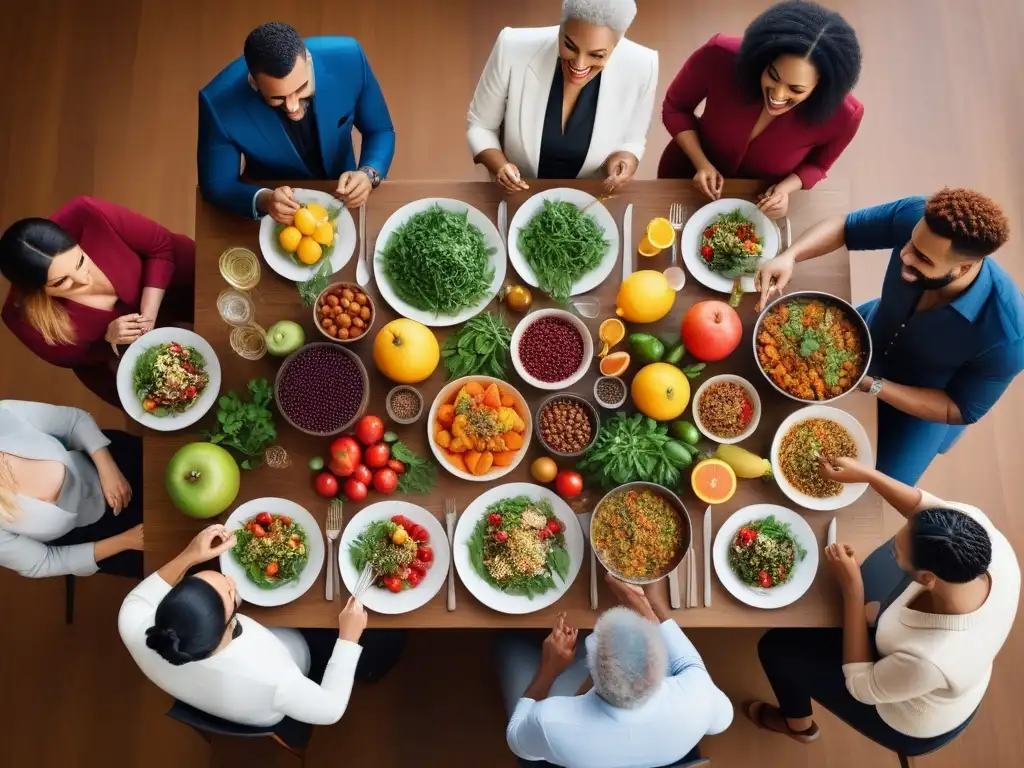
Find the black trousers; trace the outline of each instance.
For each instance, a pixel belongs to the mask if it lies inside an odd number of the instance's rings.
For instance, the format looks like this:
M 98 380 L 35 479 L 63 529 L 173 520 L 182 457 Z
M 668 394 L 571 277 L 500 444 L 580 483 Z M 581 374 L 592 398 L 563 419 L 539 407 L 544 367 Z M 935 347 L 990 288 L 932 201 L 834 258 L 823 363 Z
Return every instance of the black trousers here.
M 875 706 L 858 702 L 847 690 L 842 668 L 843 632 L 842 628 L 786 628 L 769 630 L 759 641 L 758 653 L 762 666 L 774 692 L 782 713 L 788 718 L 803 718 L 812 716 L 812 699 L 872 741 L 890 750 L 909 756 L 921 755 L 936 750 L 953 739 L 967 726 L 971 718 L 951 732 L 930 738 L 914 738 L 898 732 L 882 720 Z M 871 630 L 871 642 L 874 647 L 874 630 Z
M 64 546 L 96 542 L 122 533 L 143 522 L 143 460 L 141 439 L 121 431 L 111 430 L 103 432 L 111 442 L 108 448 L 115 462 L 132 489 L 132 496 L 128 506 L 115 516 L 111 508 L 107 507 L 104 516 L 94 524 L 74 529 L 58 539 L 47 542 L 51 546 Z M 143 576 L 143 551 L 129 550 L 97 562 L 100 572 L 141 580 Z

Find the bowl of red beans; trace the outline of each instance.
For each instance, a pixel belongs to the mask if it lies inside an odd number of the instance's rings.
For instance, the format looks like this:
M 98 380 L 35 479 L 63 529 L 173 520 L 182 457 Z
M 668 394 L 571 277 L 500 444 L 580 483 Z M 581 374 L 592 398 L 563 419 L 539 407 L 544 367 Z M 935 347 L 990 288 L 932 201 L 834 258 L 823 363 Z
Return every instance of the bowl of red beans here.
M 307 344 L 285 359 L 278 371 L 275 382 L 275 398 L 279 412 L 290 425 L 306 434 L 324 437 L 336 435 L 349 430 L 365 410 L 369 396 L 369 378 L 365 366 L 353 352 L 335 343 L 323 341 Z
M 587 372 L 594 354 L 594 345 L 590 331 L 581 319 L 567 311 L 556 309 L 543 309 L 531 313 L 516 326 L 511 339 L 511 355 L 514 369 L 526 383 L 543 390 L 561 390 L 579 381 Z

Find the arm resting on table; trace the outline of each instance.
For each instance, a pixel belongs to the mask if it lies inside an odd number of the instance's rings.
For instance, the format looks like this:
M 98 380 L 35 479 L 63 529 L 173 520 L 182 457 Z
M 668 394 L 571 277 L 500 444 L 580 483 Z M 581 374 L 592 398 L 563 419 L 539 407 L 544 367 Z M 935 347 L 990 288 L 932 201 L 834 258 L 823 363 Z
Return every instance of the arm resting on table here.
M 354 124 L 362 138 L 359 166 L 369 166 L 378 172 L 381 177 L 386 177 L 394 157 L 396 141 L 396 132 L 382 91 L 361 47 L 359 47 L 359 54 L 362 64 L 364 83 L 355 109 Z
M 58 439 L 70 450 L 80 450 L 90 455 L 107 446 L 111 443 L 100 429 L 91 415 L 85 411 L 77 408 L 28 401 L 6 400 L 4 407 L 21 417 L 39 431 Z
M 12 533 L 5 530 L 0 530 L 0 566 L 7 567 L 28 578 L 41 578 L 66 575 L 89 576 L 97 572 L 97 568 L 93 542 L 66 546 L 50 546 L 29 537 Z
M 242 154 L 224 130 L 205 94 L 199 93 L 199 124 L 197 150 L 198 178 L 203 196 L 217 206 L 247 218 L 257 218 L 260 212 L 256 208 L 255 200 L 261 188 L 255 185 L 245 183 L 240 180 Z

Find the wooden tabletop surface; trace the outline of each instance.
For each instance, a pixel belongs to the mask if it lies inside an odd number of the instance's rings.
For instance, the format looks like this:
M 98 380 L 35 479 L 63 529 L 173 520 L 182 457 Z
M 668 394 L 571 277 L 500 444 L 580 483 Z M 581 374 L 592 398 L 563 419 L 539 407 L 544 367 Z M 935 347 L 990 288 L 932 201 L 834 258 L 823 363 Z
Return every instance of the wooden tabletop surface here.
M 221 212 L 196 195 L 196 331 L 216 349 L 223 372 L 222 390 L 243 390 L 250 379 L 263 376 L 272 382 L 281 359 L 268 356 L 254 362 L 243 360 L 229 349 L 229 327 L 220 319 L 214 300 L 226 286 L 218 271 L 218 257 L 227 247 L 244 246 L 259 254 L 258 223 Z M 565 611 L 574 627 L 592 627 L 598 613 L 590 610 L 588 596 L 588 561 L 564 597 L 549 608 L 523 616 L 504 615 L 483 607 L 457 580 L 457 610 L 446 610 L 444 586 L 425 607 L 402 616 L 371 616 L 371 626 L 427 628 L 549 627 L 556 612 Z M 149 573 L 179 553 L 206 523 L 186 517 L 174 508 L 164 489 L 164 470 L 172 454 L 214 423 L 213 411 L 192 428 L 176 433 L 145 433 L 145 566 Z M 735 600 L 713 576 L 712 607 L 676 610 L 675 617 L 683 627 L 839 626 L 842 618 L 838 590 L 821 567 L 810 590 L 792 606 L 772 611 L 757 610 Z M 291 457 L 291 468 L 244 471 L 236 504 L 266 496 L 288 497 L 308 509 L 323 524 L 328 504 L 314 493 L 308 459 L 326 454 L 330 441 L 301 434 L 277 416 L 278 440 Z M 368 248 L 372 256 L 377 234 L 392 213 L 407 202 L 427 197 L 455 198 L 471 204 L 495 221 L 500 194 L 493 183 L 420 181 L 387 182 L 374 192 L 366 209 Z M 763 410 L 759 428 L 743 446 L 767 456 L 776 428 L 799 404 L 781 396 L 765 382 L 750 352 L 755 299 L 748 295 L 739 310 L 744 323 L 744 339 L 728 359 L 708 365 L 704 377 L 727 372 L 745 376 L 760 392 Z M 682 202 L 691 214 L 705 202 L 688 181 L 637 181 L 605 204 L 620 227 L 626 204 L 633 203 L 633 240 L 638 243 L 648 220 L 667 215 L 670 203 Z M 856 547 L 861 558 L 882 542 L 882 501 L 870 490 L 854 504 L 836 513 L 800 510 L 823 544 L 830 519 L 838 515 L 839 538 Z M 332 605 L 325 601 L 325 569 L 304 597 L 278 608 L 245 607 L 245 612 L 266 625 L 305 627 L 332 626 L 347 594 L 343 587 Z M 264 327 L 288 318 L 305 326 L 308 341 L 323 339 L 313 326 L 311 310 L 302 306 L 295 286 L 262 264 L 262 280 L 253 295 L 257 322 Z M 846 184 L 828 179 L 813 191 L 792 195 L 789 217 L 794 236 L 822 218 L 849 211 L 849 192 Z M 850 299 L 849 256 L 844 250 L 799 266 L 789 290 L 817 289 Z M 457 479 L 440 467 L 437 488 L 427 497 L 404 496 L 443 519 L 444 498 L 454 496 L 461 510 L 489 486 Z M 759 501 L 793 507 L 774 482 L 741 480 L 734 498 L 712 510 L 716 530 L 736 510 Z M 689 276 L 669 316 L 659 323 L 629 329 L 659 333 L 678 329 L 682 313 L 697 300 L 728 298 L 710 291 Z M 385 417 L 383 398 L 392 386 L 372 364 L 372 337 L 348 346 L 363 359 L 371 376 L 369 412 Z M 702 522 L 705 506 L 690 492 L 686 473 L 680 494 L 693 523 L 700 598 L 703 594 Z M 859 419 L 874 442 L 876 429 L 876 405 L 870 397 L 855 392 L 835 403 Z M 601 317 L 586 321 L 596 338 L 599 323 L 614 313 L 614 301 L 621 275 L 621 260 L 606 281 L 591 294 L 601 299 Z M 407 427 L 388 425 L 418 454 L 430 457 L 425 418 Z M 522 463 L 505 481 L 530 481 L 529 464 L 543 452 L 535 439 Z M 722 196 L 752 199 L 758 190 L 754 182 L 728 181 Z M 395 316 L 372 284 L 369 289 L 379 313 L 370 336 Z M 573 186 L 599 195 L 599 182 L 540 182 L 531 182 L 531 193 L 556 186 Z M 420 388 L 428 406 L 444 382 L 443 364 Z M 636 255 L 634 269 L 668 267 L 668 251 L 650 260 Z M 512 382 L 534 406 L 547 393 L 532 389 L 511 372 Z M 591 398 L 598 365 L 570 390 Z M 332 279 L 354 281 L 356 256 Z M 529 193 L 509 197 L 508 222 Z M 331 182 L 301 182 L 292 185 L 332 191 Z M 614 605 L 602 582 L 599 611 Z M 346 523 L 363 504 L 344 503 Z M 534 307 L 550 306 L 550 301 L 535 294 Z M 435 329 L 442 342 L 451 329 Z M 366 504 L 385 498 L 372 492 Z M 517 277 L 510 263 L 507 277 Z

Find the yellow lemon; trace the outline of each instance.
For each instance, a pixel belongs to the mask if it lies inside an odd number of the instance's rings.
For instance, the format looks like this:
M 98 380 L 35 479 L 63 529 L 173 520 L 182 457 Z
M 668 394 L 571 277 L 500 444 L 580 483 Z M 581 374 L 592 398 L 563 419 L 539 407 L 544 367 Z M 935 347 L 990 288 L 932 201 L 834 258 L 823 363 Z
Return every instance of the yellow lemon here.
M 328 211 L 321 205 L 314 203 L 310 203 L 305 206 L 308 211 L 313 215 L 314 219 L 318 224 L 327 221 L 329 216 Z
M 631 394 L 634 404 L 640 412 L 656 421 L 671 421 L 679 417 L 685 410 L 689 402 L 690 389 L 687 377 L 679 368 L 671 364 L 659 362 L 647 365 L 636 374 L 631 385 Z
M 299 246 L 300 241 L 302 238 L 302 234 L 295 226 L 290 226 L 284 228 L 279 235 L 279 242 L 284 251 L 288 253 L 295 253 Z
M 641 270 L 631 274 L 622 282 L 616 298 L 616 315 L 631 323 L 653 323 L 668 315 L 672 308 L 676 294 L 669 284 L 663 273 L 652 270 Z
M 316 228 L 312 235 L 313 239 L 322 246 L 330 246 L 334 238 L 334 231 L 331 223 L 327 221 L 322 221 Z
M 308 208 L 304 207 L 295 212 L 294 219 L 294 226 L 300 231 L 302 235 L 312 235 L 316 228 L 317 222 L 313 215 Z
M 659 217 L 652 220 L 648 225 L 646 233 L 647 239 L 651 246 L 660 249 L 670 248 L 675 240 L 675 232 L 670 223 L 667 219 Z
M 310 265 L 314 264 L 320 260 L 322 256 L 322 249 L 320 244 L 315 241 L 312 237 L 307 236 L 303 236 L 300 241 L 298 246 L 297 253 L 299 261 L 305 264 Z

